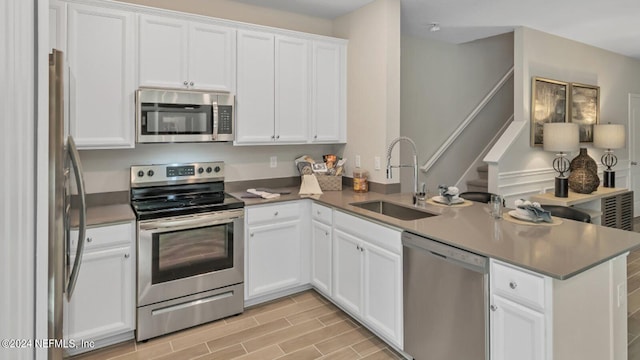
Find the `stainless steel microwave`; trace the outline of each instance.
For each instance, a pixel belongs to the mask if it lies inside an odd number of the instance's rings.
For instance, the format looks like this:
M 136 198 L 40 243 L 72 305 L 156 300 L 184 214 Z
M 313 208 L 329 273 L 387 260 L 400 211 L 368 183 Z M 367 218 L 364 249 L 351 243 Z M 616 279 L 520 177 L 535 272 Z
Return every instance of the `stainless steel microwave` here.
M 149 88 L 140 88 L 136 93 L 136 143 L 205 142 L 221 142 L 234 140 L 234 95 L 223 92 L 211 92 L 189 91 Z

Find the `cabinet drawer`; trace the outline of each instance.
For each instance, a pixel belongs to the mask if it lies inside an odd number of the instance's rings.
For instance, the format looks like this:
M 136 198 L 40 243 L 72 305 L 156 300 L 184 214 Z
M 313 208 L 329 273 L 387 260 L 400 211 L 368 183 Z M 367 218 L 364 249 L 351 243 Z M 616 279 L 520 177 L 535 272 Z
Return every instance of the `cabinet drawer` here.
M 299 202 L 294 202 L 292 203 L 282 203 L 274 205 L 255 207 L 248 207 L 246 212 L 247 218 L 247 224 L 252 225 L 262 223 L 272 223 L 275 221 L 282 221 L 296 219 L 300 217 L 302 211 Z
M 85 251 L 122 244 L 131 245 L 135 233 L 134 228 L 134 222 L 120 224 L 110 225 L 88 228 L 86 234 Z M 72 230 L 70 234 L 70 246 L 73 251 L 77 248 L 78 230 Z
M 312 215 L 313 219 L 314 219 L 325 224 L 330 225 L 332 224 L 332 209 L 328 207 L 318 204 L 314 202 L 312 205 Z
M 531 273 L 497 262 L 492 262 L 491 277 L 491 282 L 495 293 L 529 307 L 541 310 L 545 308 L 545 280 L 543 276 L 538 275 Z

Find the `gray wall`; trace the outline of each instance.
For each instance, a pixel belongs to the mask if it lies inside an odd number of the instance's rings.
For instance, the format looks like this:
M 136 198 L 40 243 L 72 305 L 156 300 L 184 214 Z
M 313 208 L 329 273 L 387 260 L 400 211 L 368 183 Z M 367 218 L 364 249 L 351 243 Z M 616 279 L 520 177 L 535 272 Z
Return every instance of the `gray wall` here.
M 628 93 L 640 93 L 640 61 L 604 50 L 528 28 L 517 28 L 515 35 L 515 54 L 516 60 L 515 75 L 515 121 L 528 122 L 519 136 L 501 159 L 499 166 L 499 173 L 516 173 L 526 169 L 550 169 L 554 154 L 530 146 L 530 128 L 531 78 L 536 76 L 569 82 L 575 82 L 600 86 L 600 115 L 602 123 L 610 123 L 628 124 Z M 615 151 L 621 163 L 617 167 L 620 171 L 625 167 L 628 156 L 628 148 Z M 591 144 L 584 144 L 592 158 L 599 159 L 602 153 L 600 149 L 593 148 Z M 577 152 L 569 155 L 570 159 L 576 156 Z
M 448 137 L 508 70 L 513 64 L 513 34 L 510 33 L 459 45 L 408 36 L 402 36 L 401 69 L 401 134 L 412 138 L 417 144 L 419 166 L 423 165 L 438 149 Z M 453 146 L 427 174 L 420 173 L 420 182 L 426 182 L 429 190 L 435 191 L 438 183 L 454 184 L 513 112 L 513 87 L 511 81 L 478 116 Z M 402 191 L 412 191 L 412 174 L 410 170 L 402 170 Z M 401 155 L 403 163 L 410 161 L 410 148 L 403 145 Z

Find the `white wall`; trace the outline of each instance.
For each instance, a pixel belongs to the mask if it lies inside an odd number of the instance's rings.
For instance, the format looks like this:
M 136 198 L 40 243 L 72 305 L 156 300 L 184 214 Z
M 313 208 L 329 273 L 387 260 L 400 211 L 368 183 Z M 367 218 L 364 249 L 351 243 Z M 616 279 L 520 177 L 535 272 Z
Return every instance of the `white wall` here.
M 591 84 L 600 86 L 600 123 L 610 122 L 628 125 L 628 93 L 640 93 L 640 61 L 604 50 L 528 28 L 518 28 L 515 32 L 515 84 L 514 95 L 515 122 L 526 122 L 508 148 L 502 149 L 499 156 L 495 156 L 494 160 L 499 160 L 496 170 L 497 176 L 493 190 L 513 198 L 553 189 L 553 180 L 555 174 L 550 166 L 555 155 L 530 146 L 530 124 L 531 78 L 537 76 L 569 82 Z M 628 187 L 628 148 L 615 151 L 620 161 L 616 167 L 616 186 L 621 187 Z M 602 151 L 594 148 L 589 144 L 583 145 L 588 148 L 589 155 L 599 162 Z M 569 155 L 570 160 L 576 156 L 577 152 Z
M 437 150 L 511 67 L 513 63 L 513 33 L 509 33 L 459 45 L 441 42 L 432 39 L 402 36 L 401 134 L 412 138 L 417 144 L 419 166 L 423 165 Z M 510 81 L 487 106 L 441 159 L 426 175 L 421 172 L 419 181 L 425 181 L 429 190 L 436 191 L 438 184 L 454 184 L 513 112 L 513 87 Z M 404 169 L 402 177 L 402 191 L 412 191 L 412 172 Z M 411 160 L 411 154 L 409 146 L 403 146 L 401 155 L 404 164 Z
M 361 155 L 361 167 L 370 172 L 370 181 L 381 183 L 398 183 L 398 176 L 391 180 L 387 180 L 385 170 L 386 146 L 399 135 L 400 123 L 400 0 L 377 0 L 351 13 L 334 20 L 334 36 L 349 39 L 348 51 L 347 110 L 348 125 L 347 130 L 347 144 L 342 155 L 349 160 L 346 176 L 352 176 L 352 171 L 355 166 L 355 155 Z M 381 158 L 382 170 L 374 171 L 374 159 L 377 155 Z M 398 153 L 394 152 L 394 163 L 397 163 Z

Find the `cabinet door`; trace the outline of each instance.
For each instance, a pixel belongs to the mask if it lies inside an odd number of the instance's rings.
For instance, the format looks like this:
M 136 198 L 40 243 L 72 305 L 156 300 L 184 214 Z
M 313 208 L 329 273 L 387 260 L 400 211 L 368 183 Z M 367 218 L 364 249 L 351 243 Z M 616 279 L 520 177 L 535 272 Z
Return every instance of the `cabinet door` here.
M 495 295 L 491 297 L 493 306 L 491 313 L 491 360 L 510 360 L 514 359 L 523 360 L 542 360 L 546 358 L 545 345 L 544 314 L 530 309 L 529 308 Z
M 311 263 L 311 284 L 318 290 L 331 297 L 331 260 L 332 256 L 331 227 L 312 219 L 311 254 L 312 252 Z
M 134 330 L 135 301 L 134 296 L 134 264 L 131 246 L 127 246 L 90 252 L 86 252 L 83 257 L 81 269 L 71 301 L 65 304 L 65 338 L 92 340 L 101 339 L 128 331 Z
M 300 220 L 258 226 L 249 226 L 246 244 L 246 281 L 245 286 L 247 299 L 301 284 L 302 280 L 302 271 L 300 237 Z
M 303 143 L 307 141 L 308 125 L 310 116 L 309 109 L 309 42 L 301 39 L 277 36 L 275 40 L 275 136 L 277 142 L 294 142 Z
M 188 54 L 188 22 L 163 17 L 147 15 L 140 15 L 139 20 L 140 35 L 139 42 L 139 68 L 140 86 L 179 88 L 186 88 L 188 84 L 187 64 Z
M 190 24 L 189 31 L 189 46 L 188 73 L 189 87 L 196 89 L 235 92 L 235 30 L 230 28 L 195 22 Z
M 64 2 L 53 0 L 49 0 L 49 45 L 48 50 L 57 49 L 66 52 L 66 6 Z
M 401 256 L 367 242 L 364 246 L 364 284 L 363 289 L 364 295 L 363 320 L 400 347 L 404 346 L 402 337 L 403 325 L 403 314 L 402 261 Z
M 70 132 L 79 148 L 130 148 L 134 146 L 134 115 L 133 110 L 135 86 L 133 77 L 134 71 L 134 15 L 130 12 L 77 4 L 68 4 L 68 49 L 70 100 Z
M 273 142 L 275 138 L 274 129 L 274 35 L 266 33 L 249 31 L 238 31 L 237 52 L 237 90 L 236 143 L 266 143 Z
M 312 142 L 327 142 L 346 141 L 346 79 L 343 70 L 345 68 L 342 45 L 315 41 L 313 45 L 312 110 Z
M 333 299 L 354 315 L 360 315 L 362 311 L 362 253 L 361 240 L 336 228 L 333 233 Z

